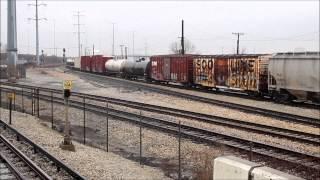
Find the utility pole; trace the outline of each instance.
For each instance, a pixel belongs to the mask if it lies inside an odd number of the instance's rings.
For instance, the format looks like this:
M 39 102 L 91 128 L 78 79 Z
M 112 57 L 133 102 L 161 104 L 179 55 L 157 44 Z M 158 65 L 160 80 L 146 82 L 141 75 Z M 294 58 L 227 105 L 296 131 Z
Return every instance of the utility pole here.
M 133 45 L 132 50 L 132 55 L 134 59 L 134 48 L 135 50 L 134 43 L 134 33 L 133 31 L 132 37 L 132 41 Z
M 148 44 L 149 43 L 145 42 L 145 55 L 146 57 L 148 53 L 147 52 L 148 48 Z
M 185 53 L 184 40 L 184 20 L 182 20 L 182 31 L 181 42 L 181 46 L 182 50 L 181 48 L 181 54 L 184 55 Z
M 39 18 L 38 13 L 38 7 L 41 6 L 46 6 L 46 4 L 40 3 L 42 4 L 38 4 L 38 0 L 36 0 L 36 3 L 34 4 L 27 4 L 30 6 L 35 6 L 36 11 L 35 18 L 28 18 L 28 20 L 35 20 L 36 22 L 36 61 L 38 66 L 40 65 L 39 50 L 39 23 L 38 25 L 40 19 L 41 20 L 46 20 L 46 18 Z
M 125 59 L 128 59 L 128 47 L 125 47 Z
M 113 34 L 112 48 L 112 56 L 116 55 L 115 54 L 114 52 L 115 48 L 114 49 L 115 45 L 115 40 L 114 29 L 114 25 L 117 23 L 112 23 L 113 31 L 112 35 Z
M 56 48 L 55 35 L 55 20 L 53 20 L 53 45 L 54 53 L 53 51 L 54 56 L 57 56 L 56 52 Z
M 120 45 L 121 51 L 121 59 L 123 59 L 123 49 L 124 45 Z
M 77 17 L 77 24 L 74 24 L 74 25 L 79 27 L 77 27 L 78 31 L 77 33 L 78 35 L 78 55 L 80 59 L 81 57 L 81 40 L 80 33 L 81 35 L 80 26 L 83 24 L 80 24 L 80 16 L 84 16 L 80 14 L 80 11 L 77 11 L 75 15 L 73 15 Z
M 240 35 L 244 35 L 244 33 L 238 33 L 240 32 L 236 33 L 232 33 L 233 35 L 237 35 L 237 54 L 239 54 L 239 39 Z
M 93 52 L 92 53 L 94 57 L 94 50 L 95 52 L 94 43 L 93 45 Z
M 17 52 L 17 35 L 16 16 L 16 0 L 8 0 L 7 5 L 8 9 L 7 14 L 7 51 L 8 63 L 7 61 L 9 75 L 8 80 L 12 82 L 15 82 L 16 80 L 16 76 L 15 72 L 16 70 Z
M 1 59 L 2 55 L 1 57 L 2 47 L 2 38 L 1 40 L 2 35 L 1 37 L 2 28 L 1 23 L 2 25 L 2 15 L 1 11 L 2 13 L 1 8 L 2 10 L 1 5 L 1 0 L 0 1 L 0 64 L 1 66 L 1 61 L 2 57 Z M 0 81 L 1 79 L 1 71 L 0 73 Z

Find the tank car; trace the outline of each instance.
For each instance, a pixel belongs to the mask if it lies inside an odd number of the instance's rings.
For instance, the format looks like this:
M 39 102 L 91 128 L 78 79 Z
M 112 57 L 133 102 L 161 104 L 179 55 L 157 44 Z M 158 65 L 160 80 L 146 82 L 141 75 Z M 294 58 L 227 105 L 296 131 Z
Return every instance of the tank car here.
M 127 59 L 112 59 L 108 60 L 105 64 L 106 74 L 111 75 L 120 75 L 122 73 L 123 65 L 126 60 Z
M 315 102 L 320 102 L 320 59 L 319 52 L 296 52 L 294 53 L 278 53 L 271 57 L 269 61 L 268 72 L 268 88 L 270 93 L 274 99 L 282 101 L 286 100 L 294 100 L 305 101 L 309 100 Z
M 150 59 L 146 57 L 142 57 L 138 58 L 133 58 L 125 60 L 123 64 L 122 71 L 122 76 L 126 78 L 129 78 L 136 79 L 140 77 L 147 78 L 148 76 Z

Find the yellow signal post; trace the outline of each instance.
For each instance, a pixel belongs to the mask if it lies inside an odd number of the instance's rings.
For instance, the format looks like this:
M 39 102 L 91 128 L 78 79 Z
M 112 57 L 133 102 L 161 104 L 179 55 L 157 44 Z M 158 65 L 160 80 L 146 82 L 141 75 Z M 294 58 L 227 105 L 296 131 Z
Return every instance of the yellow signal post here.
M 65 80 L 63 83 L 64 94 L 65 108 L 65 120 L 64 135 L 64 139 L 62 143 L 60 144 L 60 148 L 64 150 L 75 151 L 75 148 L 73 144 L 72 145 L 72 141 L 70 133 L 71 129 L 70 127 L 70 123 L 68 117 L 69 102 L 69 98 L 71 94 L 71 91 L 70 93 L 72 86 L 72 80 Z

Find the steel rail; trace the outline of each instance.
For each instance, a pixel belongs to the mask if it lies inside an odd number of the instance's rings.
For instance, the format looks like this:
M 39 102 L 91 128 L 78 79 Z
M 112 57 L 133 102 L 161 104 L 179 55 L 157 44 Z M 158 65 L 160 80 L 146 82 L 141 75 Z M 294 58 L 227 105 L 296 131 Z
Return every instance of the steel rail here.
M 12 175 L 19 180 L 26 180 L 26 178 L 24 178 L 22 174 L 13 164 L 9 159 L 0 152 L 0 160 L 6 164 L 6 166 L 10 171 Z M 0 175 L 1 177 L 1 173 L 0 171 Z
M 211 124 L 215 124 L 244 130 L 258 133 L 262 134 L 266 134 L 279 137 L 297 141 L 314 145 L 319 146 L 320 144 L 320 135 L 298 131 L 282 128 L 260 124 L 254 123 L 222 117 L 205 114 L 198 113 L 182 110 L 165 107 L 161 106 L 151 105 L 147 105 L 147 106 L 143 103 L 134 102 L 112 98 L 104 97 L 93 95 L 87 95 L 85 99 L 91 100 L 95 100 L 101 102 L 106 102 L 123 106 L 137 109 L 142 110 L 146 110 L 152 112 L 186 118 L 203 122 Z M 39 94 L 41 98 L 45 97 L 49 100 L 50 96 L 42 94 Z M 10 91 L 10 89 L 2 88 Z M 24 93 L 27 95 L 27 92 Z
M 320 169 L 320 156 L 296 151 L 259 142 L 255 141 L 250 141 L 246 139 L 224 134 L 185 125 L 181 125 L 182 131 L 182 136 L 196 141 L 197 143 L 202 142 L 213 144 L 218 144 L 241 150 L 248 152 L 252 151 L 257 154 L 267 157 L 285 161 L 295 164 L 298 164 L 304 167 L 313 169 L 319 171 Z M 165 132 L 176 135 L 178 132 L 179 123 L 171 122 L 159 119 L 142 116 L 136 114 L 113 109 L 111 112 L 111 108 L 107 116 L 117 119 L 137 124 L 141 122 L 144 127 L 147 127 Z M 87 103 L 86 106 L 86 110 L 97 114 L 106 115 L 105 109 L 93 104 Z M 73 100 L 70 100 L 69 102 L 70 107 L 82 109 L 82 102 Z M 55 98 L 55 103 L 63 104 L 62 98 Z M 41 98 L 44 100 L 48 100 L 50 99 Z
M 58 169 L 60 168 L 66 171 L 69 175 L 75 179 L 80 180 L 84 180 L 85 178 L 83 177 L 77 172 L 68 167 L 68 166 L 61 161 L 59 160 L 44 149 L 22 134 L 17 130 L 3 121 L 1 120 L 0 119 L 0 124 L 1 124 L 6 128 L 10 129 L 10 131 L 14 133 L 20 139 L 22 139 L 29 144 L 34 148 L 36 152 L 39 152 L 45 156 L 51 161 L 58 167 Z
M 0 143 L 4 144 L 9 150 L 25 164 L 36 174 L 36 176 L 43 180 L 52 180 L 52 178 L 48 175 L 38 166 L 33 162 L 25 155 L 12 144 L 2 135 L 0 135 Z
M 182 132 L 182 136 L 191 139 L 202 142 L 218 144 L 224 145 L 249 152 L 252 150 L 252 152 L 265 156 L 301 165 L 305 167 L 314 169 L 320 172 L 320 156 L 306 153 L 303 153 L 281 147 L 270 145 L 256 141 L 250 141 L 246 139 L 224 134 L 185 125 L 181 125 Z M 178 128 L 179 124 L 177 123 L 154 118 L 152 118 L 118 110 L 114 110 L 108 112 L 109 116 L 116 119 L 123 120 L 137 124 L 138 124 L 142 121 L 143 125 L 150 128 L 156 129 L 177 135 L 179 133 Z M 90 105 L 86 104 L 86 109 L 97 114 L 108 115 L 103 111 L 95 105 Z M 83 106 L 77 102 L 71 101 L 71 106 L 76 108 L 80 108 Z

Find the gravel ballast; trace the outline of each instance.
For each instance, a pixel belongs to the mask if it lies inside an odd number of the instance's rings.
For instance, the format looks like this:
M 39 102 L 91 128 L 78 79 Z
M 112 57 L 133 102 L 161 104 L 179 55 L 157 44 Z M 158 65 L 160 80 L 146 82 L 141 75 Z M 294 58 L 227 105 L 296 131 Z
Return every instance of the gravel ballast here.
M 161 94 L 144 91 L 139 89 L 130 87 L 130 85 L 124 84 L 121 85 L 110 83 L 110 87 L 105 85 L 101 86 L 97 83 L 89 83 L 76 75 L 63 73 L 60 69 L 28 69 L 27 79 L 23 82 L 35 84 L 45 87 L 62 88 L 62 81 L 67 79 L 74 80 L 74 86 L 73 91 L 88 93 L 96 95 L 104 96 L 139 102 L 168 107 L 180 109 L 224 117 L 246 121 L 278 127 L 316 134 L 320 134 L 320 130 L 315 127 L 284 121 L 268 117 L 261 116 L 221 107 L 174 97 Z M 306 116 L 313 114 L 312 116 L 319 118 L 320 112 L 316 110 L 301 108 L 286 106 L 272 103 L 272 107 L 274 105 L 281 110 L 284 108 L 286 112 L 299 113 Z M 270 102 L 255 101 L 242 98 L 238 98 L 233 102 L 246 102 L 251 105 L 255 105 L 255 103 L 266 103 L 264 107 L 269 108 Z M 225 98 L 229 98 L 233 99 L 234 97 L 222 96 Z M 292 109 L 285 109 L 290 107 Z
M 164 175 L 162 171 L 148 166 L 141 166 L 137 163 L 126 159 L 118 155 L 111 152 L 108 153 L 102 150 L 90 147 L 74 142 L 73 143 L 76 148 L 76 152 L 64 151 L 59 148 L 59 144 L 63 141 L 63 136 L 45 125 L 35 117 L 25 114 L 17 112 L 13 112 L 13 127 L 17 129 L 22 133 L 52 154 L 80 173 L 82 175 L 90 179 L 170 179 Z M 8 111 L 1 108 L 1 118 L 8 122 Z

